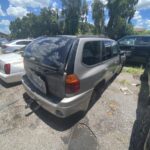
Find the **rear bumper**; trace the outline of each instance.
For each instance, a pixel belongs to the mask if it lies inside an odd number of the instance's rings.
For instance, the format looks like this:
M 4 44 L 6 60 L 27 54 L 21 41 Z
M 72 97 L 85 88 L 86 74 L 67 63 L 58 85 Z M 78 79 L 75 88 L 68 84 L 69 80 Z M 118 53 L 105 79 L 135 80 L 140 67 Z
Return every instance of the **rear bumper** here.
M 63 99 L 58 102 L 60 103 L 53 103 L 54 99 L 53 101 L 51 97 L 44 97 L 38 93 L 28 80 L 26 76 L 24 76 L 22 80 L 23 85 L 28 95 L 34 100 L 41 106 L 49 112 L 53 114 L 58 117 L 63 118 L 65 118 L 77 112 L 86 110 L 88 107 L 89 102 L 91 98 L 92 92 L 94 90 L 90 90 L 84 93 L 71 97 L 67 98 L 63 98 Z
M 13 74 L 8 75 L 0 72 L 0 79 L 4 81 L 6 83 L 13 83 L 21 81 L 22 77 L 25 73 L 24 72 Z

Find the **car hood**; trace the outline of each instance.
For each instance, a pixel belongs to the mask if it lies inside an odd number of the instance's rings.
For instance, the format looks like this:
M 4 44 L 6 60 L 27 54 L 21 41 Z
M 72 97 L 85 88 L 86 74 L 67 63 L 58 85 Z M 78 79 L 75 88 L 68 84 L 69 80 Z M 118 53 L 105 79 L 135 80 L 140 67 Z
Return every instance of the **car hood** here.
M 12 53 L 10 54 L 6 54 L 0 55 L 0 61 L 2 61 L 8 63 L 22 62 L 23 61 L 23 57 L 19 54 Z

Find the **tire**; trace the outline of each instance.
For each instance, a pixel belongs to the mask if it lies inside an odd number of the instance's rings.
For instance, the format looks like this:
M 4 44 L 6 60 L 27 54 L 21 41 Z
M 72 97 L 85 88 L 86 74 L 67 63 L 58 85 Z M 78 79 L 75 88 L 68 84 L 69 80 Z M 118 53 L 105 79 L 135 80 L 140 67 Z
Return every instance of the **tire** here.
M 104 90 L 105 81 L 101 81 L 94 89 L 92 95 L 88 106 L 88 110 L 98 101 L 101 95 Z

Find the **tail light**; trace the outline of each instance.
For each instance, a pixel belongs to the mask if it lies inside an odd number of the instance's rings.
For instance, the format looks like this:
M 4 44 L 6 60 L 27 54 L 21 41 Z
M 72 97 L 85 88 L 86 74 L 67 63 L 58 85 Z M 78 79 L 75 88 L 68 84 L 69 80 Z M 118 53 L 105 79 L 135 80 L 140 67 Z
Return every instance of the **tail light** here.
M 6 74 L 10 74 L 11 66 L 10 64 L 5 64 L 4 66 L 4 70 Z
M 4 49 L 8 47 L 6 45 L 2 45 L 2 49 Z
M 80 81 L 76 75 L 72 74 L 73 75 L 68 75 L 67 74 L 65 83 L 66 85 L 66 93 L 69 94 L 77 93 L 80 89 Z

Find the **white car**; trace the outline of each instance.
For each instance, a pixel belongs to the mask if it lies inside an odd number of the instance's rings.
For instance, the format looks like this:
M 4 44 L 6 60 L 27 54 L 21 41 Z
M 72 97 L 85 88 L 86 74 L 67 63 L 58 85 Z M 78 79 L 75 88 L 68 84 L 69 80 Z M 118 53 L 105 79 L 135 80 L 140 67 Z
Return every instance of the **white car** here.
M 18 40 L 15 40 L 8 43 L 2 45 L 2 53 L 5 54 L 15 52 L 21 50 L 27 46 L 31 41 L 32 43 L 32 39 L 22 39 Z
M 11 54 L 6 54 L 0 55 L 0 79 L 6 83 L 13 83 L 21 81 L 22 76 L 25 74 L 24 68 L 23 59 L 22 55 L 15 53 L 9 53 Z

